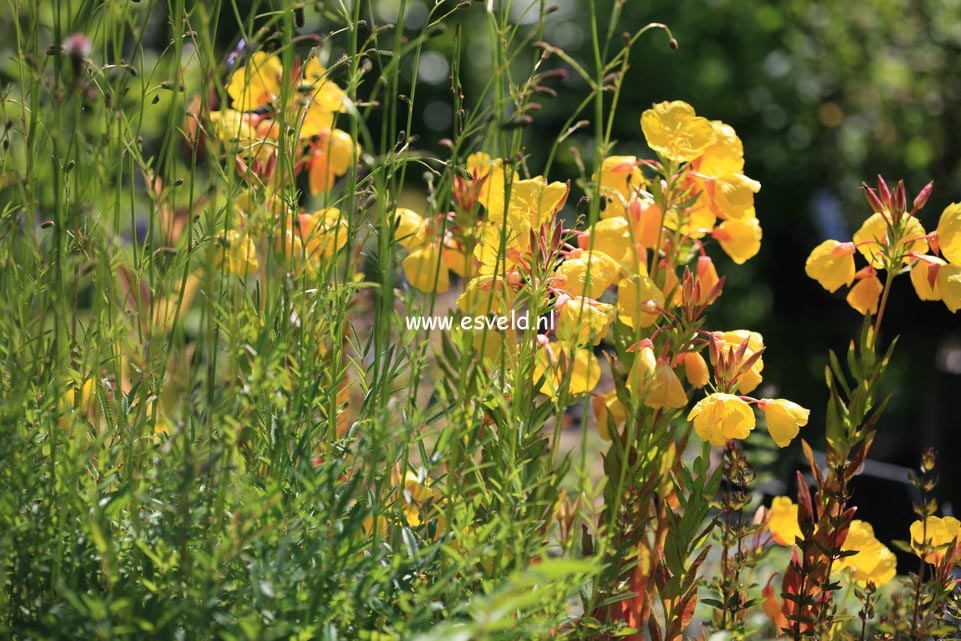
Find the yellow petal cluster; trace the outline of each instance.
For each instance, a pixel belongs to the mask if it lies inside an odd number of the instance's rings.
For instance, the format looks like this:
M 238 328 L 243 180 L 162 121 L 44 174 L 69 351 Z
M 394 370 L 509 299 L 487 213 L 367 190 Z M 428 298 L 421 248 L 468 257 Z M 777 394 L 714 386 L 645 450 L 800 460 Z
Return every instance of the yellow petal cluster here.
M 857 554 L 843 557 L 837 561 L 837 570 L 848 570 L 852 578 L 863 588 L 870 581 L 877 587 L 884 585 L 897 575 L 896 558 L 893 552 L 880 542 L 875 536 L 873 528 L 869 523 L 859 520 L 853 520 L 850 524 L 847 536 L 841 547 L 843 551 L 856 551 Z
M 730 439 L 745 439 L 754 428 L 756 424 L 754 413 L 748 403 L 735 395 L 724 393 L 713 393 L 700 400 L 692 409 L 688 415 L 688 421 L 692 421 L 695 431 L 702 440 L 710 442 L 713 446 L 722 446 Z
M 791 401 L 784 399 L 762 399 L 758 405 L 764 413 L 768 430 L 772 438 L 779 447 L 786 447 L 798 434 L 801 428 L 807 424 L 809 417 L 810 411 Z
M 920 520 L 913 522 L 910 527 L 911 545 L 917 555 L 921 556 L 924 552 L 924 560 L 929 563 L 936 564 L 940 562 L 948 548 L 961 540 L 961 521 L 953 517 L 936 517 L 932 516 L 926 518 L 926 523 Z
M 705 118 L 696 116 L 694 109 L 688 103 L 681 101 L 671 101 L 656 104 L 642 114 L 641 125 L 644 135 L 649 147 L 667 159 L 677 162 L 691 161 L 702 155 L 716 140 L 715 130 L 711 122 Z

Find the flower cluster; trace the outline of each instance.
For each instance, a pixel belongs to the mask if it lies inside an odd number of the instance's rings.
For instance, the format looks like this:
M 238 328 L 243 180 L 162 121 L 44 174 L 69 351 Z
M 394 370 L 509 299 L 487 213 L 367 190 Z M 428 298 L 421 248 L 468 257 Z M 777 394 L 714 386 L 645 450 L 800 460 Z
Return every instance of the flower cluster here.
M 227 274 L 242 275 L 254 274 L 259 267 L 256 239 L 266 236 L 274 237 L 279 249 L 288 253 L 296 268 L 305 267 L 310 274 L 324 258 L 329 258 L 347 243 L 346 221 L 337 208 L 323 208 L 311 214 L 291 210 L 281 202 L 278 193 L 286 178 L 278 169 L 281 135 L 286 136 L 286 146 L 294 149 L 294 176 L 306 173 L 308 190 L 311 195 L 324 194 L 331 190 L 337 178 L 344 175 L 357 161 L 361 150 L 349 133 L 335 127 L 339 115 L 347 112 L 350 104 L 345 92 L 332 80 L 316 55 L 303 65 L 287 71 L 278 56 L 257 50 L 250 55 L 245 65 L 232 72 L 225 89 L 231 106 L 208 114 L 213 133 L 248 184 L 248 190 L 235 204 L 240 219 L 220 238 L 221 248 L 216 261 Z M 301 96 L 295 103 L 284 102 L 283 96 Z
M 850 522 L 844 542 L 841 547 L 842 551 L 849 554 L 841 557 L 832 569 L 837 572 L 847 572 L 851 579 L 863 587 L 870 581 L 877 587 L 884 585 L 897 576 L 896 558 L 893 552 L 877 539 L 872 526 L 867 522 L 855 519 Z M 770 508 L 767 512 L 767 525 L 772 541 L 779 545 L 794 546 L 796 540 L 804 538 L 798 522 L 798 507 L 789 497 L 781 496 L 774 499 Z
M 961 204 L 951 204 L 942 213 L 935 232 L 927 233 L 917 215 L 931 193 L 932 185 L 928 184 L 917 196 L 909 211 L 904 183 L 900 181 L 893 192 L 879 175 L 877 190 L 865 186 L 865 193 L 873 212 L 863 223 L 850 241 L 826 240 L 815 248 L 806 261 L 806 273 L 831 293 L 844 286 L 852 286 L 846 298 L 849 305 L 864 315 L 878 314 L 884 286 L 878 273 L 885 270 L 890 278 L 909 270 L 912 283 L 919 298 L 928 301 L 942 301 L 953 313 L 961 308 Z M 856 269 L 855 256 L 858 252 L 868 264 L 860 269 Z
M 808 411 L 785 399 L 756 399 L 745 396 L 761 383 L 763 340 L 759 333 L 743 330 L 711 333 L 702 329 L 704 311 L 720 296 L 724 285 L 707 250 L 712 239 L 738 265 L 758 253 L 762 234 L 753 203 L 760 184 L 744 175 L 743 145 L 731 126 L 697 116 L 690 105 L 679 101 L 656 104 L 642 115 L 640 128 L 657 159 L 640 160 L 635 156 L 610 156 L 602 160 L 589 190 L 598 214 L 585 230 L 565 229 L 558 215 L 568 200 L 571 185 L 538 176 L 523 179 L 507 159 L 493 159 L 480 151 L 467 158 L 466 171 L 453 178 L 452 211 L 427 218 L 407 209 L 396 209 L 394 238 L 409 251 L 402 264 L 409 283 L 422 292 L 444 292 L 451 286 L 450 271 L 467 280 L 457 304 L 463 314 L 502 314 L 518 304 L 556 317 L 556 331 L 539 334 L 533 378 L 543 393 L 568 400 L 591 392 L 601 435 L 606 438 L 624 427 L 633 402 L 654 410 L 679 410 L 688 406 L 690 389 L 709 387 L 711 393 L 687 415 L 700 439 L 715 445 L 746 437 L 756 426 L 752 404 L 764 412 L 770 433 L 778 446 L 786 447 L 807 421 Z M 604 341 L 616 345 L 625 336 L 631 348 L 620 356 L 627 362 L 626 389 L 636 401 L 619 396 L 615 389 L 603 394 L 593 392 L 603 376 L 595 348 Z M 484 353 L 504 355 L 505 343 L 511 353 L 518 338 L 514 331 L 488 338 Z M 708 345 L 713 373 L 702 353 Z

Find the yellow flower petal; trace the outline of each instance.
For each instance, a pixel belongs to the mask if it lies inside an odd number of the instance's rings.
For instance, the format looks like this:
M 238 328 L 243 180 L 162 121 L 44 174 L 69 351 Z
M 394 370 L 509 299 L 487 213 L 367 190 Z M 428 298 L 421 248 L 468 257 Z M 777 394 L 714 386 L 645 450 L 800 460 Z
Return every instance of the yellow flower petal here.
M 763 399 L 759 405 L 765 415 L 768 430 L 772 438 L 779 447 L 786 447 L 798 435 L 800 428 L 807 424 L 810 411 L 789 400 L 781 399 Z
M 745 439 L 754 428 L 756 424 L 754 413 L 750 406 L 746 402 L 735 395 L 723 393 L 713 393 L 701 400 L 693 407 L 688 416 L 688 421 L 692 421 L 695 431 L 702 440 L 707 441 L 714 446 L 722 446 L 730 439 Z
M 856 271 L 853 254 L 856 250 L 853 243 L 841 243 L 835 240 L 826 240 L 817 246 L 810 254 L 805 265 L 805 271 L 808 276 L 815 280 L 828 291 L 833 293 L 843 285 L 850 286 L 854 280 Z
M 865 315 L 872 315 L 877 313 L 880 296 L 883 290 L 883 286 L 876 274 L 859 280 L 849 292 L 846 298 L 846 300 L 851 307 Z
M 717 141 L 713 125 L 705 118 L 696 116 L 694 109 L 684 101 L 660 102 L 644 112 L 641 119 L 641 127 L 649 146 L 664 157 L 677 162 L 691 161 L 703 154 L 706 149 Z

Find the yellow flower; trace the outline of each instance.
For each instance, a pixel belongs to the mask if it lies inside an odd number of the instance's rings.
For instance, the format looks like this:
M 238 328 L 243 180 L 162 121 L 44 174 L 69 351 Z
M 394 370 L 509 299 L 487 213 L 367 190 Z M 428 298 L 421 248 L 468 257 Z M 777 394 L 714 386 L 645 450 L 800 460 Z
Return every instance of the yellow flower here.
M 682 384 L 674 370 L 667 361 L 661 360 L 657 363 L 652 384 L 644 400 L 644 405 L 653 409 L 668 408 L 682 408 L 687 405 L 688 399 Z
M 443 530 L 446 525 L 446 521 L 443 515 L 438 509 L 443 500 L 443 495 L 431 486 L 431 480 L 427 476 L 422 482 L 418 475 L 412 471 L 408 470 L 405 475 L 403 491 L 404 504 L 402 509 L 405 519 L 410 527 L 418 527 L 427 520 L 436 519 L 438 530 Z
M 942 259 L 932 256 L 927 256 L 922 260 L 918 260 L 912 268 L 910 274 L 910 279 L 919 299 L 925 301 L 937 301 L 942 300 L 943 295 L 939 286 L 939 271 L 946 263 Z
M 472 254 L 478 263 L 480 273 L 486 275 L 503 274 L 517 266 L 520 256 L 530 253 L 530 239 L 529 228 L 521 233 L 508 225 L 505 230 L 502 224 L 488 222 L 479 226 L 476 236 L 476 243 Z
M 805 271 L 808 276 L 816 281 L 828 291 L 833 293 L 843 285 L 850 286 L 854 279 L 856 270 L 853 256 L 856 250 L 853 243 L 844 243 L 834 240 L 826 240 L 817 246 L 810 254 L 805 265 Z
M 599 436 L 606 441 L 611 441 L 611 429 L 618 431 L 625 425 L 628 417 L 628 410 L 618 398 L 615 389 L 603 396 L 595 396 L 592 400 L 592 407 L 596 418 Z
M 565 183 L 557 182 L 550 183 L 542 176 L 521 180 L 514 174 L 509 183 L 502 163 L 496 162 L 491 165 L 478 199 L 488 212 L 488 220 L 499 227 L 503 225 L 506 216 L 507 226 L 518 233 L 527 234 L 531 227 L 536 229 L 553 217 L 554 213 L 562 207 L 567 196 L 568 188 Z
M 768 430 L 772 438 L 779 447 L 786 447 L 798 435 L 800 428 L 807 424 L 810 411 L 789 400 L 781 399 L 762 399 L 758 405 L 765 415 Z
M 482 275 L 474 278 L 469 281 L 464 291 L 457 299 L 457 306 L 464 314 L 472 316 L 492 314 L 504 314 L 512 307 L 515 294 L 513 289 L 507 284 L 503 278 L 498 278 L 488 275 Z
M 716 137 L 712 123 L 705 118 L 696 116 L 694 109 L 684 101 L 660 102 L 644 112 L 641 119 L 641 126 L 649 147 L 666 158 L 678 162 L 691 161 L 703 154 L 708 147 L 715 143 Z
M 221 142 L 232 147 L 239 147 L 241 156 L 248 159 L 254 159 L 266 162 L 276 150 L 276 142 L 278 130 L 276 123 L 268 119 L 262 119 L 257 122 L 256 116 L 231 109 L 210 112 L 209 118 L 213 127 L 214 133 Z
M 260 51 L 252 54 L 244 67 L 236 70 L 232 73 L 227 87 L 227 93 L 231 98 L 234 109 L 241 111 L 254 111 L 269 104 L 280 94 L 283 75 L 283 65 L 277 56 Z
M 587 249 L 596 248 L 610 256 L 629 269 L 635 269 L 639 264 L 632 237 L 632 231 L 629 223 L 625 217 L 611 217 L 597 221 L 590 231 L 579 239 L 581 249 Z
M 394 236 L 397 242 L 407 249 L 415 249 L 421 246 L 427 242 L 427 234 L 424 220 L 419 214 L 408 208 L 397 208 L 395 212 L 395 216 L 397 220 L 397 226 Z
M 467 253 L 462 245 L 450 238 L 444 240 L 442 252 L 445 263 L 450 270 L 462 278 L 469 278 L 472 274 L 474 266 L 474 262 L 473 255 Z
M 694 429 L 700 438 L 715 446 L 722 446 L 730 439 L 745 439 L 755 427 L 755 417 L 752 409 L 746 402 L 737 396 L 725 393 L 713 393 L 698 402 L 689 413 L 687 420 L 693 422 Z
M 740 219 L 751 218 L 755 216 L 754 205 L 754 194 L 758 193 L 761 187 L 760 183 L 741 174 L 730 174 L 706 180 L 706 192 L 717 215 L 726 219 Z
M 888 224 L 889 219 L 885 214 L 876 212 L 867 219 L 853 236 L 853 240 L 858 250 L 865 258 L 871 266 L 877 269 L 885 269 L 884 250 L 889 244 L 888 231 Z M 922 238 L 926 233 L 918 219 L 912 216 L 905 221 L 898 243 L 908 251 L 924 254 L 928 248 L 927 241 Z M 910 262 L 911 258 L 906 257 L 904 262 Z
M 245 233 L 236 229 L 228 230 L 221 238 L 222 250 L 217 255 L 217 266 L 228 274 L 243 276 L 255 273 L 260 268 L 254 241 Z
M 663 215 L 662 211 L 658 205 L 651 203 L 644 203 L 638 199 L 629 204 L 629 219 L 633 232 L 635 241 L 645 248 L 652 248 L 656 247 L 668 217 Z
M 764 348 L 763 338 L 760 333 L 747 330 L 733 330 L 725 332 L 718 332 L 714 333 L 719 345 L 719 349 L 723 352 L 730 349 L 737 349 L 744 340 L 748 340 L 748 345 L 744 355 L 744 360 L 748 359 L 756 353 Z M 763 357 L 760 357 L 749 370 L 738 377 L 738 391 L 743 394 L 749 394 L 763 381 L 761 373 L 764 366 Z M 716 364 L 712 357 L 712 364 Z
M 478 181 L 487 177 L 491 168 L 493 163 L 491 157 L 486 152 L 474 152 L 467 157 L 466 164 L 467 171 L 472 175 L 474 180 Z
M 361 152 L 360 147 L 355 144 L 349 133 L 336 129 L 322 132 L 311 146 L 311 151 L 307 162 L 309 189 L 312 195 L 328 192 L 337 178 L 345 174 Z
M 942 211 L 937 228 L 938 241 L 941 253 L 949 261 L 957 265 L 961 265 L 961 203 L 952 203 Z
M 638 394 L 644 394 L 648 392 L 654 383 L 657 366 L 657 360 L 652 348 L 650 340 L 642 341 L 643 345 L 638 349 L 631 367 L 626 384 L 627 389 Z
M 600 366 L 592 351 L 586 348 L 573 348 L 569 343 L 558 341 L 540 346 L 535 364 L 533 376 L 535 382 L 544 377 L 540 388 L 541 392 L 556 399 L 563 383 L 569 372 L 568 391 L 569 396 L 578 396 L 591 391 L 599 383 L 600 373 Z
M 697 164 L 698 173 L 709 176 L 718 176 L 743 173 L 744 165 L 743 146 L 741 141 L 732 127 L 720 121 L 711 121 L 715 133 L 716 141 L 704 151 Z
M 663 307 L 665 302 L 664 294 L 646 274 L 635 274 L 619 281 L 618 286 L 617 307 L 619 320 L 626 325 L 635 329 L 649 326 L 655 322 L 660 314 L 655 307 Z
M 924 552 L 924 560 L 929 563 L 939 564 L 947 549 L 961 539 L 961 521 L 953 517 L 937 517 L 931 516 L 926 519 L 926 531 L 924 522 L 917 520 L 910 526 L 911 544 L 915 552 L 919 557 Z
M 883 290 L 883 286 L 877 275 L 872 273 L 868 276 L 859 280 L 851 289 L 847 295 L 846 300 L 851 307 L 865 315 L 873 315 L 877 312 L 880 296 Z
M 774 542 L 779 545 L 786 546 L 793 546 L 797 538 L 803 538 L 798 521 L 798 506 L 787 496 L 774 497 L 769 512 L 767 526 Z
M 598 249 L 586 250 L 574 249 L 555 271 L 555 286 L 566 291 L 573 296 L 583 296 L 594 299 L 600 298 L 604 291 L 615 282 L 620 271 L 620 267 L 616 260 Z
M 836 562 L 839 570 L 847 569 L 855 581 L 863 587 L 870 581 L 877 587 L 884 585 L 896 576 L 896 556 L 875 537 L 873 529 L 869 523 L 859 520 L 852 520 L 845 540 L 841 547 L 842 551 L 857 551 L 857 554 L 843 557 Z
M 954 313 L 961 309 L 961 266 L 949 264 L 941 266 L 938 275 L 938 284 L 937 286 L 941 293 L 942 299 L 949 310 Z
M 512 327 L 502 331 L 496 327 L 486 328 L 478 331 L 471 331 L 473 348 L 487 361 L 503 368 L 509 368 L 515 363 L 518 352 L 517 345 L 517 332 Z
M 440 293 L 446 292 L 450 285 L 449 272 L 447 268 L 443 263 L 440 248 L 436 243 L 431 243 L 413 251 L 403 260 L 402 265 L 403 270 L 408 280 L 412 286 L 421 291 L 427 293 L 435 292 Z
M 701 238 L 711 232 L 718 219 L 709 203 L 698 202 L 688 208 L 683 208 L 679 210 L 672 208 L 664 218 L 663 224 L 666 228 L 695 239 Z
M 723 222 L 714 230 L 713 235 L 725 253 L 737 264 L 742 264 L 757 254 L 760 248 L 762 236 L 762 230 L 756 217 L 751 216 L 738 219 L 730 219 Z
M 614 319 L 615 313 L 612 305 L 581 297 L 570 297 L 560 303 L 556 308 L 558 313 L 556 332 L 558 338 L 571 343 L 582 344 L 589 342 L 596 346 L 607 335 L 610 325 Z
M 701 354 L 697 352 L 690 352 L 683 355 L 686 379 L 694 388 L 702 388 L 708 383 L 710 378 L 707 363 Z
M 315 56 L 304 66 L 301 87 L 308 99 L 307 107 L 304 113 L 300 131 L 300 138 L 305 139 L 322 133 L 333 128 L 336 114 L 346 112 L 347 98 L 345 92 L 335 83 L 328 78 L 328 72 Z
M 634 197 L 637 190 L 643 187 L 644 183 L 643 175 L 637 165 L 637 159 L 633 156 L 612 156 L 603 159 L 599 175 L 594 177 L 599 183 L 600 192 L 605 205 L 601 214 L 603 218 L 625 216 L 627 205 Z
M 306 241 L 308 257 L 316 260 L 320 258 L 330 258 L 347 244 L 348 236 L 348 224 L 346 219 L 338 208 L 324 208 L 315 212 L 301 222 L 303 236 Z

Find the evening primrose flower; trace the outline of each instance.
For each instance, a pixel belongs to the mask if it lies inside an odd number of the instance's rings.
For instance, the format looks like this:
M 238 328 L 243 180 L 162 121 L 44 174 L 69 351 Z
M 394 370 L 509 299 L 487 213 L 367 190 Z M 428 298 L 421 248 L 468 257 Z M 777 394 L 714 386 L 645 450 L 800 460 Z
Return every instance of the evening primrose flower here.
M 961 266 L 961 203 L 952 203 L 945 208 L 940 216 L 937 231 L 938 244 L 942 255 L 953 264 Z
M 718 344 L 719 351 L 736 350 L 746 339 L 748 343 L 744 355 L 744 360 L 748 360 L 756 353 L 764 349 L 763 338 L 760 333 L 747 330 L 732 330 L 725 332 L 714 332 L 714 338 Z M 738 391 L 743 394 L 749 394 L 763 381 L 761 373 L 764 367 L 763 357 L 759 357 L 753 364 L 748 371 L 742 373 L 737 377 Z M 713 365 L 717 365 L 713 353 L 711 357 Z
M 666 158 L 676 162 L 684 162 L 691 161 L 702 155 L 717 139 L 712 123 L 705 118 L 696 116 L 694 109 L 688 103 L 681 101 L 671 101 L 656 104 L 642 114 L 641 126 L 649 147 Z
M 657 246 L 664 226 L 666 226 L 668 216 L 664 215 L 660 207 L 653 203 L 649 203 L 639 200 L 635 200 L 630 203 L 628 210 L 628 218 L 635 241 L 645 248 L 653 248 Z
M 592 407 L 596 418 L 599 436 L 606 441 L 612 441 L 611 429 L 618 431 L 625 425 L 628 417 L 628 410 L 618 398 L 616 389 L 606 394 L 595 396 L 592 400 Z
M 277 56 L 261 51 L 257 51 L 252 54 L 244 67 L 237 69 L 232 73 L 227 86 L 227 93 L 231 98 L 234 109 L 241 111 L 253 111 L 266 106 L 279 96 L 284 71 L 281 61 Z
M 638 166 L 636 156 L 612 156 L 605 158 L 602 162 L 599 175 L 594 178 L 598 181 L 601 195 L 604 199 L 604 207 L 601 213 L 603 218 L 625 216 L 627 204 L 634 198 L 636 191 L 644 185 L 644 177 Z
M 489 275 L 481 275 L 473 278 L 468 282 L 462 294 L 458 297 L 456 302 L 457 306 L 464 314 L 472 316 L 492 314 L 505 314 L 513 305 L 515 295 L 514 291 L 504 278 L 499 278 Z
M 805 271 L 808 276 L 816 281 L 828 291 L 833 293 L 843 285 L 850 286 L 854 281 L 856 269 L 855 270 L 854 254 L 856 250 L 854 243 L 848 242 L 844 243 L 834 240 L 826 240 L 817 246 L 808 257 L 805 266 Z
M 674 409 L 686 407 L 688 399 L 681 382 L 671 365 L 665 359 L 659 359 L 655 370 L 653 380 L 643 401 L 645 406 L 656 409 L 667 408 Z
M 756 217 L 752 215 L 741 218 L 724 220 L 713 232 L 713 236 L 718 242 L 725 253 L 737 264 L 742 264 L 757 254 L 760 249 L 762 234 L 762 230 Z
M 250 160 L 259 160 L 265 164 L 276 151 L 276 142 L 279 129 L 275 121 L 252 114 L 246 114 L 232 109 L 213 111 L 208 114 L 215 135 L 223 144 L 238 148 L 240 157 Z
M 306 161 L 306 165 L 308 172 L 308 184 L 311 195 L 315 195 L 329 191 L 338 177 L 343 176 L 354 163 L 361 152 L 360 148 L 347 132 L 337 129 L 332 129 L 318 134 L 310 146 L 310 151 Z
M 774 498 L 768 512 L 767 528 L 771 535 L 772 539 L 776 544 L 784 546 L 793 546 L 797 538 L 803 538 L 798 519 L 798 507 L 788 496 L 780 496 Z
M 661 313 L 657 309 L 665 304 L 664 294 L 646 274 L 639 273 L 620 280 L 618 284 L 617 309 L 619 320 L 626 325 L 635 329 L 649 326 L 655 322 Z
M 700 400 L 692 409 L 688 415 L 687 420 L 692 422 L 696 433 L 703 440 L 714 446 L 722 446 L 730 439 L 745 439 L 754 428 L 756 423 L 754 413 L 748 403 L 735 395 L 724 393 L 713 393 Z
M 942 300 L 952 313 L 956 313 L 961 307 L 961 266 L 949 264 L 941 267 L 938 274 L 938 287 L 941 293 Z
M 723 219 L 742 219 L 754 217 L 754 194 L 758 193 L 761 187 L 760 183 L 741 174 L 731 174 L 708 178 L 705 182 L 705 191 L 716 215 Z
M 852 578 L 862 587 L 866 586 L 868 582 L 872 582 L 877 587 L 884 585 L 896 576 L 896 558 L 892 551 L 880 542 L 875 536 L 873 528 L 869 523 L 859 520 L 852 520 L 845 540 L 841 547 L 842 551 L 856 551 L 857 554 L 842 557 L 837 562 L 837 570 L 848 570 Z
M 346 245 L 348 238 L 348 223 L 341 211 L 337 208 L 330 207 L 321 209 L 306 217 L 301 217 L 301 232 L 306 243 L 307 255 L 314 260 L 322 258 L 329 259 Z
M 443 293 L 450 287 L 449 271 L 442 261 L 441 251 L 438 243 L 429 243 L 411 252 L 402 262 L 402 268 L 411 286 L 425 293 Z
M 658 363 L 650 339 L 646 339 L 641 341 L 635 355 L 626 383 L 627 390 L 641 394 L 646 393 L 654 383 Z
M 926 518 L 926 529 L 924 521 L 918 520 L 911 524 L 910 529 L 912 548 L 919 557 L 924 553 L 923 559 L 928 563 L 939 564 L 947 549 L 961 540 L 961 521 L 953 517 L 936 517 L 932 516 Z
M 575 296 L 583 296 L 594 299 L 600 298 L 604 291 L 617 280 L 620 270 L 620 264 L 606 253 L 598 249 L 588 250 L 574 249 L 558 267 L 555 273 L 555 286 Z
M 798 434 L 801 428 L 807 424 L 809 417 L 810 411 L 791 401 L 784 399 L 761 399 L 757 406 L 764 412 L 769 433 L 777 445 L 782 448 L 787 446 Z
M 682 355 L 685 371 L 685 376 L 688 382 L 695 388 L 703 388 L 709 381 L 710 377 L 707 363 L 701 354 L 697 352 L 689 352 Z
M 328 130 L 333 130 L 336 114 L 347 112 L 347 97 L 345 92 L 334 82 L 328 78 L 328 72 L 316 56 L 305 64 L 302 74 L 301 89 L 308 97 L 308 103 L 303 115 L 299 137 L 305 139 L 315 135 L 319 135 Z
M 598 220 L 590 230 L 579 237 L 578 244 L 583 249 L 590 249 L 592 246 L 602 251 L 616 260 L 624 267 L 632 269 L 640 263 L 636 258 L 635 246 L 631 238 L 632 234 L 631 228 L 627 219 L 623 217 L 611 217 Z
M 395 212 L 395 217 L 397 221 L 397 226 L 394 235 L 396 241 L 405 248 L 413 250 L 423 245 L 427 242 L 427 235 L 425 219 L 416 212 L 407 208 L 397 208 Z
M 508 226 L 520 233 L 526 234 L 531 228 L 536 229 L 553 218 L 554 214 L 563 206 L 569 191 L 567 184 L 560 182 L 549 183 L 542 175 L 527 179 L 519 179 L 515 174 L 510 181 L 502 163 L 494 163 L 490 168 L 478 199 L 487 211 L 489 221 L 499 226 L 503 225 L 506 217 Z
M 706 148 L 696 163 L 696 169 L 698 173 L 709 176 L 717 176 L 737 174 L 742 174 L 744 167 L 743 144 L 732 127 L 718 120 L 710 121 L 715 133 L 715 142 Z
M 870 265 L 876 269 L 883 269 L 887 267 L 885 263 L 885 252 L 891 241 L 895 240 L 904 251 L 919 254 L 925 253 L 929 247 L 925 237 L 926 233 L 923 227 L 916 217 L 908 217 L 898 239 L 888 239 L 890 217 L 884 213 L 876 212 L 866 219 L 862 225 L 853 236 L 853 240 L 859 252 L 863 255 Z M 904 261 L 909 261 L 910 257 L 905 257 Z
M 217 253 L 216 262 L 217 266 L 229 275 L 245 276 L 255 273 L 259 267 L 259 262 L 257 256 L 256 247 L 252 239 L 243 231 L 233 228 L 220 238 L 221 250 Z
M 563 296 L 555 307 L 558 314 L 556 332 L 558 338 L 573 343 L 580 344 L 591 343 L 596 346 L 607 334 L 615 316 L 614 308 L 611 304 L 602 303 L 592 299 L 580 297 L 569 297 Z
M 871 271 L 865 273 L 851 289 L 847 295 L 846 300 L 850 306 L 864 315 L 872 315 L 877 313 L 880 297 L 884 287 L 873 268 L 865 268 Z
M 586 348 L 575 348 L 565 340 L 552 343 L 543 343 L 538 351 L 533 374 L 534 381 L 543 380 L 539 391 L 555 399 L 558 397 L 563 381 L 568 380 L 568 395 L 577 396 L 590 392 L 598 384 L 600 377 L 600 366 L 592 351 Z

